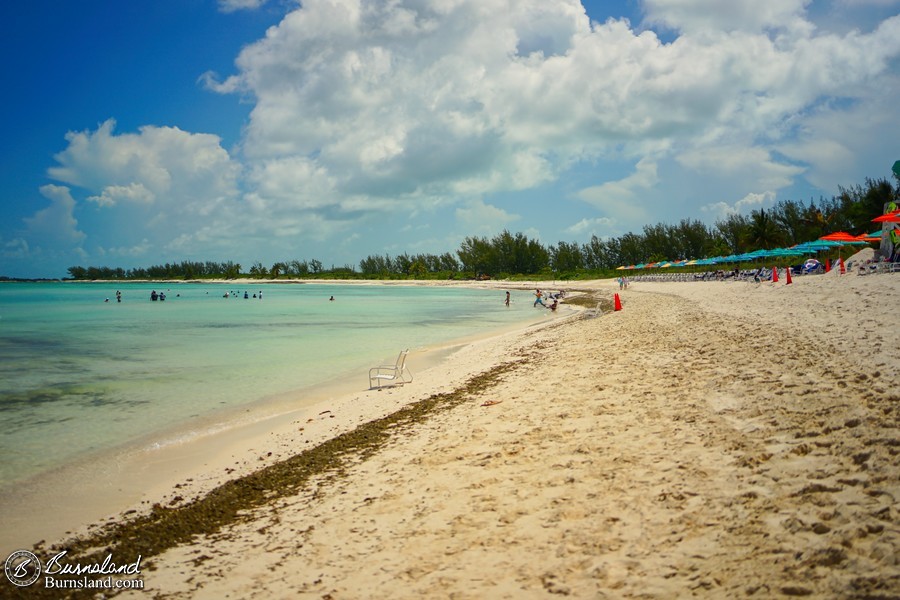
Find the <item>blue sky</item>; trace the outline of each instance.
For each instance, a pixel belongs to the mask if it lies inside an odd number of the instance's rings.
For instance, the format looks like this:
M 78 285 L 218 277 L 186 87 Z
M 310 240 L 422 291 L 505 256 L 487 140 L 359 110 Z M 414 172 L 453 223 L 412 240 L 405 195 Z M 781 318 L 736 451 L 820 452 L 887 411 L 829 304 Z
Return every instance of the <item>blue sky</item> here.
M 815 200 L 871 178 L 890 177 L 890 167 L 900 156 L 900 0 L 425 0 L 135 0 L 130 2 L 33 0 L 0 5 L 5 91 L 0 100 L 4 136 L 0 148 L 0 276 L 61 278 L 72 265 L 130 268 L 183 260 L 233 260 L 244 265 L 314 257 L 328 266 L 356 265 L 365 255 L 455 251 L 464 237 L 519 230 L 548 244 L 618 236 L 650 224 L 693 218 L 710 224 L 730 213 L 769 207 L 780 199 Z

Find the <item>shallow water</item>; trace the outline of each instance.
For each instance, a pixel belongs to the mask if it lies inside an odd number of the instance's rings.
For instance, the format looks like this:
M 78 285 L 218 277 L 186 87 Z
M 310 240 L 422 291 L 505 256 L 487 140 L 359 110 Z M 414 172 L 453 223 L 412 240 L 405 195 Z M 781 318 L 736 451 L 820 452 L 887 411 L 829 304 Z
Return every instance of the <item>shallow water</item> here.
M 368 387 L 367 368 L 393 359 L 401 348 L 422 348 L 545 316 L 532 307 L 530 294 L 514 291 L 512 307 L 503 306 L 504 292 L 441 287 L 301 284 L 268 284 L 251 288 L 229 284 L 182 284 L 31 283 L 0 285 L 0 453 L 0 488 L 77 459 L 84 455 L 144 438 L 182 424 L 348 376 L 359 377 L 360 389 Z M 149 298 L 151 290 L 165 291 L 167 300 L 152 302 Z M 122 302 L 116 302 L 116 289 L 122 292 Z M 237 292 L 237 296 L 223 297 L 226 292 Z

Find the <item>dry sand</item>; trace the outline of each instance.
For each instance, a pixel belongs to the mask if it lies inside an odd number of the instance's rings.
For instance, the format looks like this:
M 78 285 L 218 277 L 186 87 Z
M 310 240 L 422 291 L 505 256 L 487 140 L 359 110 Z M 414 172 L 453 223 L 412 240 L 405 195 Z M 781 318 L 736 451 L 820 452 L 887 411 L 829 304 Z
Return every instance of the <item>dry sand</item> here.
M 468 346 L 403 388 L 355 395 L 329 412 L 274 437 L 253 452 L 281 459 L 361 422 L 463 384 L 473 374 L 506 363 L 497 381 L 468 392 L 463 402 L 398 432 L 345 468 L 317 477 L 297 490 L 244 513 L 236 522 L 152 557 L 153 570 L 143 570 L 146 589 L 133 597 L 192 598 L 304 597 L 325 598 L 534 598 L 556 594 L 582 598 L 785 597 L 900 597 L 900 434 L 900 355 L 898 351 L 900 275 L 795 278 L 793 285 L 728 282 L 635 284 L 621 293 L 623 311 L 569 320 Z M 608 281 L 582 285 L 609 299 L 617 289 Z

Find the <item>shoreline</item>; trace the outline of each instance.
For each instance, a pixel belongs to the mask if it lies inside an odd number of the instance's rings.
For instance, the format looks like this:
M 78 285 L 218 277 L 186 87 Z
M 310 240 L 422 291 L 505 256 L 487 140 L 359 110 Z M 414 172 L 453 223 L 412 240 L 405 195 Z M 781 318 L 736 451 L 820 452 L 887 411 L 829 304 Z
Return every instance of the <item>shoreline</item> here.
M 385 412 L 410 401 L 410 387 L 369 391 L 365 386 L 365 373 L 352 372 L 313 386 L 268 397 L 162 430 L 110 449 L 91 453 L 67 464 L 18 483 L 0 493 L 0 509 L 7 515 L 0 538 L 0 551 L 9 552 L 41 542 L 54 543 L 73 537 L 83 536 L 96 527 L 118 520 L 122 515 L 132 516 L 145 512 L 158 502 L 168 506 L 176 498 L 199 497 L 226 481 L 244 476 L 285 458 L 293 447 L 305 448 L 346 431 L 358 423 L 384 416 Z M 551 316 L 548 310 L 543 320 L 531 320 L 410 351 L 408 362 L 418 382 L 430 382 L 438 377 L 455 377 L 453 355 L 472 346 L 477 347 L 573 316 L 574 311 Z M 393 362 L 393 356 L 379 359 L 378 364 Z

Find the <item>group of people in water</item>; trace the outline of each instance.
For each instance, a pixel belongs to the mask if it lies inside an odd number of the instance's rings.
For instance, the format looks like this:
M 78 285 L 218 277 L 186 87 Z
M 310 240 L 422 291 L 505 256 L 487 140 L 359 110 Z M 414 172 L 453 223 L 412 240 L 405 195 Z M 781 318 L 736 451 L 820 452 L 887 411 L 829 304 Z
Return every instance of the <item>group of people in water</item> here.
M 155 289 L 151 291 L 150 300 L 154 302 L 166 300 L 166 295 L 164 291 L 157 292 Z M 226 291 L 223 295 L 224 298 L 240 298 L 241 296 L 240 292 L 231 290 L 232 291 Z M 117 290 L 115 296 L 118 303 L 122 303 L 122 295 L 121 291 Z M 261 300 L 263 296 L 261 289 L 258 293 L 253 293 L 252 298 Z M 243 299 L 248 299 L 252 297 L 248 291 L 243 291 Z M 108 297 L 104 299 L 106 303 L 110 303 L 110 298 Z M 507 291 L 507 307 L 509 304 L 509 294 Z M 335 299 L 333 295 L 329 299 L 329 301 L 334 301 Z M 180 293 L 175 296 L 180 297 Z
M 239 298 L 241 293 L 233 291 L 228 291 L 224 293 L 223 297 L 226 298 L 232 297 Z M 262 300 L 262 292 L 261 290 L 257 293 L 253 293 L 251 298 L 258 299 Z M 244 299 L 248 299 L 251 297 L 247 291 L 244 291 L 243 296 Z
M 540 289 L 536 289 L 535 294 L 535 300 L 533 306 L 536 307 L 539 305 L 553 311 L 557 311 L 559 300 L 565 297 L 565 293 L 562 289 L 555 295 L 551 293 L 547 294 Z M 545 296 L 551 302 L 547 305 L 544 301 Z

